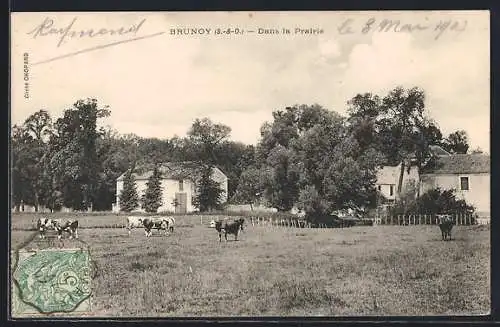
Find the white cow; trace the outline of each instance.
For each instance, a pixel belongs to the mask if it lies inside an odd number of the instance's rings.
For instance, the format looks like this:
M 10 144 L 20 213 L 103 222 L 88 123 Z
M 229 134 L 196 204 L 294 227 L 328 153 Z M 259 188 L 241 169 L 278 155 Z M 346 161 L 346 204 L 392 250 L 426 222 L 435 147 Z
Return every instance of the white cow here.
M 131 216 L 127 217 L 127 228 L 129 236 L 131 234 L 131 230 L 132 228 L 136 228 L 143 227 L 143 217 L 134 216 Z

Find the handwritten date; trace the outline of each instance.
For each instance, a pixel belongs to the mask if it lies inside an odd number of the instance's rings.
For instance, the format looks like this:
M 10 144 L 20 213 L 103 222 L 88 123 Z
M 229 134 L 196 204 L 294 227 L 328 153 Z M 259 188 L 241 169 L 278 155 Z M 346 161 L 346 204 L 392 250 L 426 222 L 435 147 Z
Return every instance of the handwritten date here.
M 467 21 L 446 20 L 431 24 L 430 23 L 424 24 L 419 23 L 415 24 L 408 23 L 404 23 L 399 20 L 393 20 L 387 19 L 377 20 L 374 18 L 370 18 L 361 24 L 354 27 L 355 23 L 353 19 L 347 19 L 337 28 L 338 34 L 345 35 L 359 33 L 366 34 L 372 32 L 393 32 L 397 33 L 404 32 L 411 33 L 415 32 L 428 31 L 435 33 L 435 40 L 439 39 L 444 33 L 448 31 L 457 33 L 465 31 L 467 25 Z

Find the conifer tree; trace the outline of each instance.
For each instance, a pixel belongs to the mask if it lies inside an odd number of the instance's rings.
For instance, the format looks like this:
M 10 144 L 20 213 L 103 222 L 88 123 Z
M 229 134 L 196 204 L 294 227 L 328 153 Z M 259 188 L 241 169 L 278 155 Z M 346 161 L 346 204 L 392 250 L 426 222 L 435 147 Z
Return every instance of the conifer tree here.
M 201 212 L 205 212 L 214 209 L 219 209 L 221 204 L 221 196 L 224 191 L 220 187 L 218 183 L 211 178 L 212 167 L 209 165 L 205 167 L 204 166 L 199 183 L 197 187 L 197 193 L 193 200 L 193 205 L 197 207 Z
M 126 173 L 124 177 L 123 184 L 123 188 L 120 194 L 120 211 L 127 212 L 131 212 L 139 206 L 139 196 L 137 191 L 136 182 L 134 177 L 132 173 L 132 169 L 129 169 Z
M 161 172 L 160 171 L 158 165 L 155 165 L 153 172 L 151 176 L 146 183 L 147 187 L 142 197 L 142 207 L 146 212 L 151 213 L 156 213 L 158 209 L 162 204 Z

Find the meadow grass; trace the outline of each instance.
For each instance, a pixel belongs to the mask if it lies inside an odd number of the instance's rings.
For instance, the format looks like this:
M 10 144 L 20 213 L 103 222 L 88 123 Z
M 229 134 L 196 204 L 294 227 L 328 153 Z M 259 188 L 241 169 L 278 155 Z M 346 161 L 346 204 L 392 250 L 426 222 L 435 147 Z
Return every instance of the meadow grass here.
M 317 229 L 255 226 L 248 224 L 236 242 L 231 235 L 228 242 L 219 242 L 216 231 L 200 224 L 200 217 L 190 216 L 190 220 L 182 221 L 172 234 L 165 236 L 155 231 L 151 238 L 146 238 L 142 229 L 134 230 L 130 238 L 124 228 L 96 229 L 82 222 L 81 239 L 88 243 L 97 268 L 97 274 L 93 281 L 93 316 L 145 317 L 178 316 L 301 316 L 348 315 L 411 315 L 488 314 L 490 305 L 490 231 L 488 226 L 455 226 L 451 241 L 442 241 L 438 226 L 392 226 L 356 227 L 341 229 Z M 23 231 L 13 219 L 12 246 L 15 247 L 33 232 Z M 100 220 L 122 221 L 123 217 L 110 217 L 105 218 L 88 217 L 93 227 Z M 35 247 L 47 241 L 35 239 L 31 246 Z M 71 246 L 74 240 L 65 240 L 65 246 Z

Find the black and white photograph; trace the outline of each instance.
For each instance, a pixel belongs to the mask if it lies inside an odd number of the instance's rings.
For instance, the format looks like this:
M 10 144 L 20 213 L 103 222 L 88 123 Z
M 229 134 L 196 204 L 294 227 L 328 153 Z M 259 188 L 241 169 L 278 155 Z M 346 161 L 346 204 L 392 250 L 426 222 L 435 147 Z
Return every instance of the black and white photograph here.
M 485 11 L 319 11 L 141 12 L 11 12 L 10 123 L 10 318 L 58 318 L 277 317 L 431 316 L 490 315 L 490 12 Z

